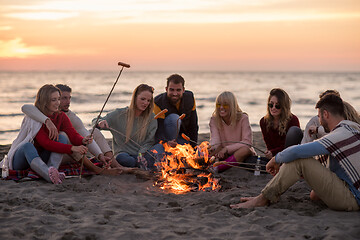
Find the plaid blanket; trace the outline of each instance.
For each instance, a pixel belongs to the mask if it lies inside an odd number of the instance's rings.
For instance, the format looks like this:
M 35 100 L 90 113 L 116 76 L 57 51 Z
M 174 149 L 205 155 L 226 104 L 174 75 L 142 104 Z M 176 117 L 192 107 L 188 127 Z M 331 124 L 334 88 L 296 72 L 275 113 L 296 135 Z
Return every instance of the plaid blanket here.
M 349 177 L 354 187 L 359 190 L 360 186 L 360 125 L 356 123 L 350 121 L 344 120 L 339 123 L 333 130 L 333 131 L 319 140 L 319 143 L 321 143 L 339 163 Z
M 4 179 L 7 180 L 13 180 L 18 181 L 27 178 L 33 179 L 37 179 L 41 178 L 37 173 L 33 171 L 30 168 L 26 170 L 9 170 L 9 175 Z M 73 162 L 72 163 L 68 163 L 60 166 L 59 168 L 59 172 L 64 172 L 66 176 L 76 176 L 80 175 L 80 171 L 81 163 Z M 82 171 L 82 175 L 91 175 L 95 174 L 95 173 L 89 170 L 84 166 Z M 96 161 L 92 159 L 90 159 L 96 166 L 101 167 L 102 167 L 102 163 L 98 162 L 94 162 Z

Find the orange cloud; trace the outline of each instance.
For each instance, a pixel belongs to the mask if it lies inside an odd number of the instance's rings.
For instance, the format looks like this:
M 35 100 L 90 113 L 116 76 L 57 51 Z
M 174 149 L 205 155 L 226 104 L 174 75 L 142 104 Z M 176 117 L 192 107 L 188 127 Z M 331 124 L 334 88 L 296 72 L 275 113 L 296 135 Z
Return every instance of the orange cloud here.
M 28 46 L 23 42 L 21 38 L 14 38 L 16 39 L 8 40 L 9 41 L 0 40 L 0 58 L 26 58 L 31 56 L 40 55 L 55 54 L 59 51 L 52 47 L 48 46 Z

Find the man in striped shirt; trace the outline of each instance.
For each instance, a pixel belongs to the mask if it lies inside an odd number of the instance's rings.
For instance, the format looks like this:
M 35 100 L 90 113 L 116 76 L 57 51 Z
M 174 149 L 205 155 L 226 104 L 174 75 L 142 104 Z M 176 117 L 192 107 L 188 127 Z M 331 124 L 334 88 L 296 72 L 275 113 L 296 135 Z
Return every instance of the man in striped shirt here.
M 257 197 L 241 198 L 241 203 L 229 206 L 232 208 L 250 208 L 264 206 L 277 201 L 285 191 L 303 177 L 315 192 L 317 196 L 330 208 L 335 210 L 354 211 L 359 210 L 360 202 L 360 125 L 351 121 L 345 120 L 343 102 L 341 98 L 333 94 L 328 94 L 321 98 L 316 105 L 321 125 L 330 133 L 320 139 L 310 143 L 290 147 L 279 153 L 269 161 L 266 167 L 267 171 L 275 176 L 271 180 Z M 325 168 L 319 161 L 315 160 L 312 156 L 321 155 L 329 155 L 329 168 Z M 281 162 L 283 164 L 280 169 Z

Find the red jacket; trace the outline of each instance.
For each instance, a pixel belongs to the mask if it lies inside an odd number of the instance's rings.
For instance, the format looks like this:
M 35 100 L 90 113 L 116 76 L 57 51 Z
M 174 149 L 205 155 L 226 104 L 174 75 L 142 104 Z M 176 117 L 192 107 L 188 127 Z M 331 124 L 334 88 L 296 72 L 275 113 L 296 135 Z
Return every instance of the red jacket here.
M 282 135 L 280 135 L 278 129 L 274 129 L 274 128 L 267 129 L 266 124 L 264 117 L 260 120 L 260 125 L 264 141 L 266 145 L 268 150 L 271 151 L 272 155 L 274 156 L 279 152 L 280 152 L 285 149 L 285 144 L 286 134 Z M 292 117 L 289 121 L 286 128 L 286 133 L 288 132 L 289 128 L 293 126 L 297 126 L 300 127 L 300 124 L 298 118 L 293 114 L 292 113 Z
M 82 144 L 83 137 L 74 129 L 67 115 L 63 112 L 59 112 L 49 116 L 49 117 L 59 131 L 62 131 L 66 133 L 69 139 L 72 144 L 65 144 L 51 140 L 49 138 L 49 132 L 44 123 L 41 128 L 37 134 L 35 138 L 35 146 L 39 152 L 43 151 L 44 149 L 53 152 L 70 154 L 72 153 L 71 149 L 72 145 L 78 146 Z

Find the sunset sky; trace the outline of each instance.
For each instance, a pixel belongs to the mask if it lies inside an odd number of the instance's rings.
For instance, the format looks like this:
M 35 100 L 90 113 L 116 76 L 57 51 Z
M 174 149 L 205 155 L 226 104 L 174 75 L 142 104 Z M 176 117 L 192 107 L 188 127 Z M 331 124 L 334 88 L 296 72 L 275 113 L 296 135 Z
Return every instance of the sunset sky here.
M 19 0 L 0 0 L 0 70 L 115 70 L 118 60 L 131 64 L 133 70 L 166 70 L 249 71 L 360 71 L 360 0 L 178 0 Z

